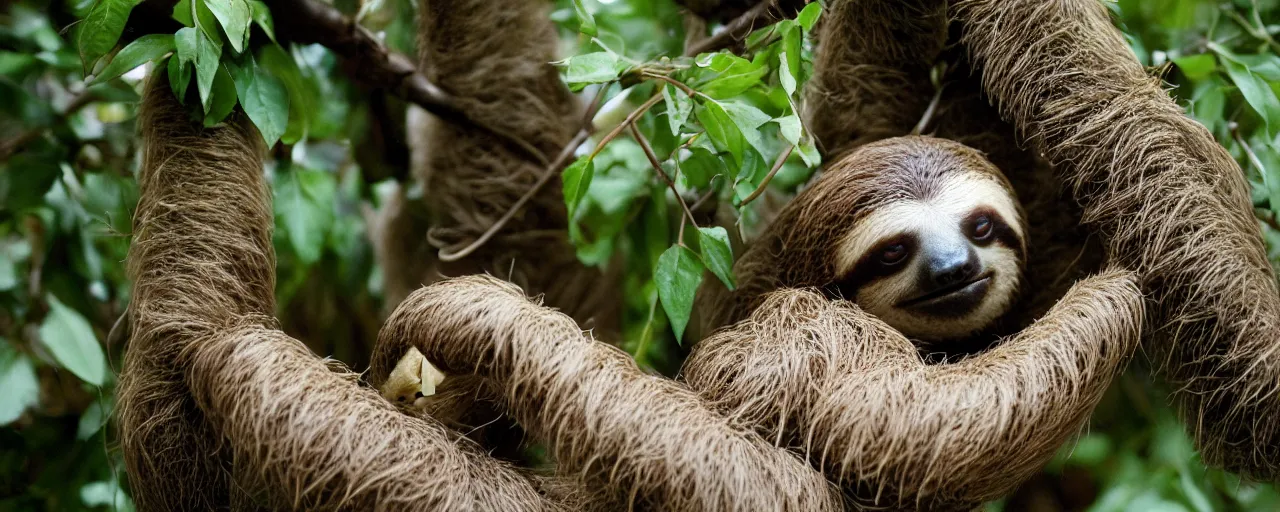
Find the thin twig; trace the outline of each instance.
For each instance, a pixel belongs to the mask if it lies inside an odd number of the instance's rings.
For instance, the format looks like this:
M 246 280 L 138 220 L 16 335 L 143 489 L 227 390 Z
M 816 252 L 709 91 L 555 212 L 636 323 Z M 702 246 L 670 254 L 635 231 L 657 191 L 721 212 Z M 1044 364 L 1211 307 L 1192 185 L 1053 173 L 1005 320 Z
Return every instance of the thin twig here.
M 478 238 L 464 248 L 456 252 L 452 253 L 442 250 L 437 254 L 440 261 L 451 262 L 459 260 L 469 255 L 482 246 L 498 232 L 538 191 L 550 181 L 573 154 L 575 149 L 589 137 L 590 131 L 586 128 L 582 128 L 575 136 L 562 150 L 560 154 L 547 166 L 537 182 L 508 209 L 506 213 L 493 224 Z
M 1238 124 L 1233 121 L 1230 123 L 1229 128 L 1233 136 L 1245 152 L 1251 164 L 1252 165 L 1257 168 L 1260 173 L 1265 173 L 1266 170 L 1258 156 L 1254 152 L 1248 143 L 1242 137 L 1238 129 Z
M 722 174 L 717 174 L 711 177 L 710 182 L 712 186 L 709 189 L 703 196 L 696 200 L 694 204 L 690 206 L 690 210 L 696 211 L 712 197 L 714 196 L 717 190 L 714 186 L 715 179 L 723 178 Z
M 607 144 L 615 138 L 624 130 L 633 123 L 640 116 L 663 99 L 661 94 L 656 94 L 632 112 L 617 126 L 603 137 L 591 154 L 591 159 L 599 154 Z
M 910 133 L 913 135 L 919 135 L 924 132 L 935 113 L 946 85 L 945 83 L 938 87 L 926 110 L 917 124 Z
M 690 98 L 696 97 L 699 93 L 683 82 L 662 74 L 649 72 L 642 73 L 642 77 L 664 81 L 673 85 L 682 90 Z
M 438 258 L 445 262 L 452 262 L 464 258 L 473 253 L 499 232 L 515 215 L 530 200 L 548 183 L 565 164 L 575 151 L 593 132 L 592 122 L 602 103 L 609 86 L 605 84 L 597 93 L 584 113 L 579 131 L 554 160 L 547 165 L 538 180 L 496 221 L 478 238 L 459 251 L 451 253 L 446 250 L 439 251 Z
M 770 24 L 778 20 L 780 16 L 775 13 L 780 0 L 766 0 L 754 6 L 735 19 L 728 22 L 724 25 L 723 29 L 714 35 L 688 47 L 685 52 L 685 56 L 695 56 L 702 53 L 714 52 L 731 46 L 748 35 L 758 26 Z
M 673 193 L 687 216 L 689 221 L 696 228 L 697 224 L 691 211 L 678 190 L 673 180 L 662 170 L 660 162 L 646 138 L 640 132 L 633 123 L 630 127 L 633 135 L 639 144 L 658 176 L 663 180 Z
M 756 189 L 747 197 L 741 202 L 740 207 L 744 207 L 762 194 L 766 189 L 772 179 L 776 174 L 782 168 L 786 161 L 795 149 L 795 145 L 790 145 L 784 152 L 779 155 L 769 172 Z

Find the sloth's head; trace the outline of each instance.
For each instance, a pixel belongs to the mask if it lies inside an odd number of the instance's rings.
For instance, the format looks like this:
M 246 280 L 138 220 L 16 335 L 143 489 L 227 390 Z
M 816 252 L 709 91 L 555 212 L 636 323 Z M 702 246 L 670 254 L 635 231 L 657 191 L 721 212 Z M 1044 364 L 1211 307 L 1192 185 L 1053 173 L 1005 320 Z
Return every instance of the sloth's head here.
M 843 195 L 852 201 L 854 214 L 843 218 L 845 225 L 828 228 L 842 232 L 835 237 L 833 279 L 828 286 L 908 336 L 923 341 L 942 341 L 969 336 L 987 327 L 1011 308 L 1021 280 L 1024 261 L 1026 228 L 1018 201 L 1004 176 L 977 151 L 952 141 L 925 137 L 901 137 L 867 145 L 830 165 L 823 180 L 840 179 Z

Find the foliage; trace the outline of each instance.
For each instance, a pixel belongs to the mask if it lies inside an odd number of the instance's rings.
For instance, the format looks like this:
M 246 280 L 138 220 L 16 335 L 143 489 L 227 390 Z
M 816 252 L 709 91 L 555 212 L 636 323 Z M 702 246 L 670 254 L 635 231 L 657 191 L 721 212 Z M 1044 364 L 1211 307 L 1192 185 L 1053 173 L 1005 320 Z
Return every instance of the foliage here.
M 395 134 L 379 127 L 403 123 L 403 102 L 351 81 L 339 59 L 323 47 L 277 41 L 272 14 L 261 0 L 181 0 L 172 12 L 172 27 L 147 33 L 129 24 L 140 0 L 24 0 L 0 9 L 0 310 L 0 492 L 0 509 L 130 509 L 120 460 L 107 427 L 122 346 L 103 343 L 130 299 L 124 266 L 137 190 L 138 150 L 134 124 L 140 79 L 146 69 L 163 69 L 193 117 L 212 127 L 240 107 L 273 147 L 267 170 L 275 198 L 279 313 L 286 328 L 321 353 L 363 368 L 380 318 L 381 278 L 374 264 L 362 211 L 379 206 L 384 180 L 404 174 Z M 621 344 L 643 365 L 671 374 L 684 356 L 680 344 L 694 293 L 702 279 L 719 279 L 732 288 L 733 240 L 757 227 L 766 188 L 787 194 L 805 182 L 822 161 L 797 112 L 802 88 L 812 72 L 810 31 L 822 11 L 815 2 L 797 18 L 759 28 L 737 49 L 684 57 L 683 15 L 671 0 L 558 0 L 551 17 L 559 24 L 567 58 L 558 63 L 567 85 L 601 104 L 592 138 L 562 174 L 572 238 L 584 263 L 623 265 L 621 293 L 626 297 Z M 1188 112 L 1208 127 L 1244 168 L 1274 261 L 1280 264 L 1280 43 L 1280 0 L 1108 2 L 1139 58 L 1163 76 Z M 1011 508 L 1039 492 L 1064 502 L 1069 489 L 1094 510 L 1129 508 L 1172 510 L 1271 509 L 1280 505 L 1276 489 L 1203 468 L 1161 390 L 1138 364 L 1110 392 L 1087 431 L 1019 495 L 1005 501 Z M 407 0 L 334 1 L 401 53 L 412 53 L 414 2 Z M 716 207 L 733 222 L 730 231 L 702 222 Z

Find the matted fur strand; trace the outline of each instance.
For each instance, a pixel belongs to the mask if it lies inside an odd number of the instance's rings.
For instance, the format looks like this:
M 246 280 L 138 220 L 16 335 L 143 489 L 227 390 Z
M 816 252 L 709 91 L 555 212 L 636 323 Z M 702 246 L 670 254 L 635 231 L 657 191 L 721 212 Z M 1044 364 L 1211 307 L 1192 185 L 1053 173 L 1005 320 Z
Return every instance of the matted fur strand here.
M 848 301 L 832 301 L 811 290 L 782 290 L 771 293 L 749 318 L 711 336 L 696 346 L 682 371 L 690 386 L 743 425 L 753 425 L 777 443 L 804 453 L 863 507 L 936 510 L 967 509 L 1008 494 L 1043 466 L 1063 443 L 1079 431 L 1110 382 L 1138 347 L 1143 309 L 1142 298 L 1131 272 L 1112 270 L 1078 282 L 1047 315 L 996 348 L 952 364 L 926 365 L 909 339 Z
M 143 98 L 140 122 L 145 149 L 129 268 L 133 280 L 132 331 L 119 389 L 119 433 L 138 510 L 282 509 L 339 510 L 554 510 L 560 507 L 541 496 L 527 477 L 493 459 L 439 423 L 403 415 L 371 389 L 357 385 L 357 375 L 335 362 L 323 360 L 277 329 L 273 318 L 275 261 L 271 241 L 273 217 L 262 168 L 260 136 L 241 113 L 215 128 L 202 129 L 190 120 L 161 73 L 152 77 Z
M 793 454 L 775 447 L 748 428 L 735 425 L 678 382 L 642 372 L 625 352 L 585 335 L 570 317 L 527 299 L 518 287 L 487 276 L 468 276 L 439 282 L 409 295 L 384 326 L 373 356 L 370 377 L 377 386 L 411 345 L 448 374 L 477 373 L 497 383 L 509 411 L 533 436 L 549 443 L 562 474 L 580 476 L 587 488 L 606 494 L 618 506 L 657 510 L 755 511 L 760 510 L 823 511 L 844 508 L 835 486 Z
M 1055 164 L 1060 176 L 1084 207 L 1084 221 L 1102 233 L 1113 257 L 1138 273 L 1149 302 L 1148 348 L 1171 381 L 1205 462 L 1260 479 L 1280 480 L 1280 296 L 1251 207 L 1247 185 L 1239 166 L 1204 127 L 1187 117 L 1155 78 L 1148 76 L 1110 20 L 1107 9 L 1097 0 L 966 0 L 952 3 L 952 13 L 963 25 L 963 42 L 981 67 L 984 87 L 1004 115 Z

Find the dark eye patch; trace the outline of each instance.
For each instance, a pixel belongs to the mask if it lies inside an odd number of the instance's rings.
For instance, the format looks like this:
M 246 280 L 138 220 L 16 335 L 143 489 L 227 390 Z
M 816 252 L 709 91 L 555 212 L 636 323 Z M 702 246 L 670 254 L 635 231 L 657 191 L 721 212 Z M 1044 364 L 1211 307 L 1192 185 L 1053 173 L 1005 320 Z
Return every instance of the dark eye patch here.
M 976 245 L 984 247 L 993 244 L 997 244 L 1014 250 L 1020 258 L 1025 259 L 1023 245 L 1017 233 L 1008 222 L 993 209 L 986 207 L 981 207 L 975 209 L 960 222 L 960 228 Z M 982 219 L 986 220 L 988 224 L 984 230 L 988 231 L 984 234 L 976 230 L 981 224 Z
M 831 283 L 825 287 L 828 295 L 852 300 L 861 287 L 872 281 L 896 274 L 907 267 L 906 263 L 911 260 L 920 244 L 916 234 L 905 234 L 883 239 L 867 250 L 846 274 L 838 277 Z

